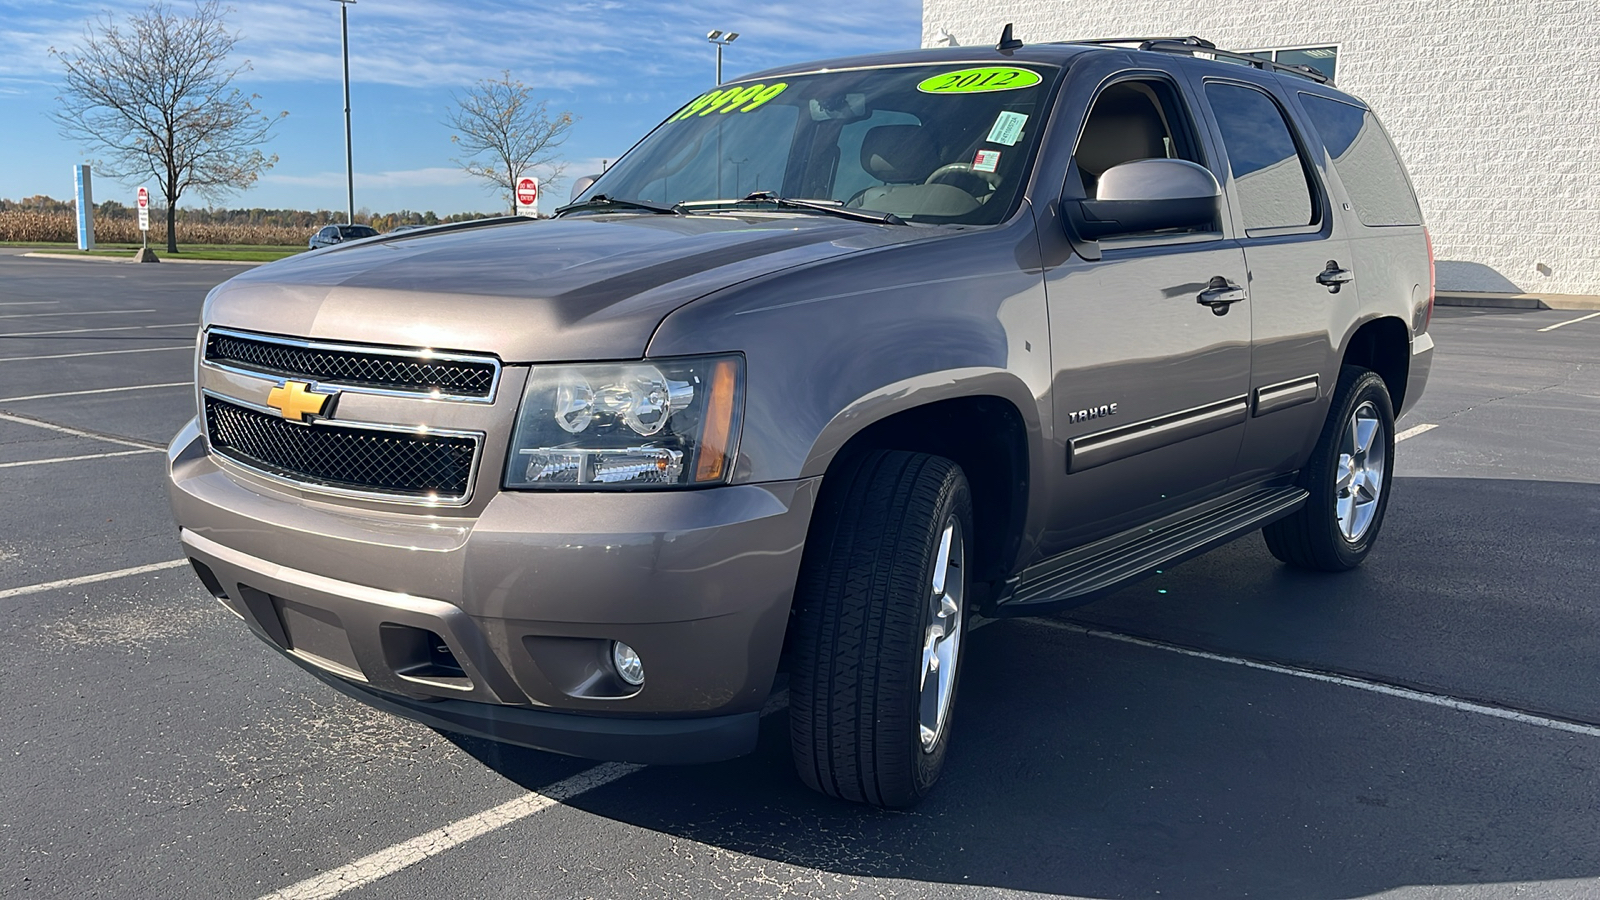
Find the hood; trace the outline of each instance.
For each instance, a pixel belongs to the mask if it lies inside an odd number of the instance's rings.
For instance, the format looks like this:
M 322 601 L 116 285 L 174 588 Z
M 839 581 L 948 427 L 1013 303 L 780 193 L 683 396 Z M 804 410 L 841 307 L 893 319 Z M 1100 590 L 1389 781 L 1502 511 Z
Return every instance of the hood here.
M 686 216 L 607 214 L 544 220 L 521 220 L 443 233 L 413 233 L 330 248 L 259 267 L 220 286 L 207 301 L 204 322 L 278 335 L 496 354 L 507 363 L 641 357 L 656 326 L 671 311 L 713 291 L 771 272 L 923 236 L 926 229 L 877 225 L 814 215 L 708 215 Z

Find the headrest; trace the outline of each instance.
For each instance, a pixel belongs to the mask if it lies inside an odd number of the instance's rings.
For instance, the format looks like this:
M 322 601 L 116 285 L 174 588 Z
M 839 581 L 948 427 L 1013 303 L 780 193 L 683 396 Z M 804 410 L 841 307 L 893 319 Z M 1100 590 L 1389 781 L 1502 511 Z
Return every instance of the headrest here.
M 1164 158 L 1166 129 L 1159 113 L 1149 98 L 1134 86 L 1118 86 L 1107 89 L 1097 100 L 1080 138 L 1075 156 L 1081 171 L 1097 177 L 1112 166 L 1133 160 L 1149 158 Z
M 939 159 L 936 148 L 921 125 L 880 125 L 869 130 L 864 137 L 861 149 L 861 164 L 866 171 L 885 183 L 921 183 L 939 166 Z

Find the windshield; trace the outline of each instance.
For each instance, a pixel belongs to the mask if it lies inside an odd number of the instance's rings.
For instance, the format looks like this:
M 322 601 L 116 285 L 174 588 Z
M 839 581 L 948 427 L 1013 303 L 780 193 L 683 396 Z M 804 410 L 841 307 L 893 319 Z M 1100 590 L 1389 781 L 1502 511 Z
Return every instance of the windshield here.
M 1042 123 L 1043 102 L 1058 69 L 1048 65 L 984 66 L 960 63 L 826 72 L 728 84 L 698 97 L 672 115 L 589 188 L 579 200 L 602 196 L 698 211 L 718 208 L 759 192 L 782 198 L 814 201 L 898 217 L 911 222 L 993 224 L 1006 215 L 1023 184 Z

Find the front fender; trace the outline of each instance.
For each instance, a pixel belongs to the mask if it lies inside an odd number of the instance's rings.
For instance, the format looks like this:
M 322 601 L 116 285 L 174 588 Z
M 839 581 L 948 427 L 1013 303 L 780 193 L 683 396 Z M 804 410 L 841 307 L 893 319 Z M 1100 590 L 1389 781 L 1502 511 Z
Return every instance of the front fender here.
M 1047 440 L 1051 364 L 1044 290 L 1030 210 L 993 229 L 936 232 L 918 241 L 879 248 L 745 282 L 680 308 L 667 317 L 649 343 L 649 357 L 737 351 L 746 354 L 747 378 L 744 424 L 733 480 L 739 482 L 785 481 L 821 474 L 849 436 L 885 416 L 939 400 L 978 395 L 1002 396 L 1014 405 L 1036 440 Z M 1029 447 L 1030 458 L 1044 456 L 1040 447 Z
M 995 397 L 1009 402 L 1019 412 L 1028 436 L 1027 453 L 1031 469 L 1037 469 L 1045 456 L 1038 403 L 1026 384 L 1012 372 L 996 369 L 969 368 L 932 372 L 901 380 L 865 394 L 849 404 L 825 425 L 812 444 L 802 468 L 808 477 L 824 474 L 841 448 L 852 438 L 867 428 L 900 413 L 948 400 Z M 1031 471 L 1032 483 L 1039 484 L 1043 472 Z

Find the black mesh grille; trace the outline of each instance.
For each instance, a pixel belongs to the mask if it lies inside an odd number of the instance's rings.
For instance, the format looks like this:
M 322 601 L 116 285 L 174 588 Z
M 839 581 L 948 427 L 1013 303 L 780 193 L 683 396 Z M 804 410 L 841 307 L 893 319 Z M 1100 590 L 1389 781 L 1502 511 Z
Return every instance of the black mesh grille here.
M 467 494 L 476 444 L 469 438 L 435 435 L 422 435 L 345 427 L 299 425 L 207 396 L 204 401 L 208 434 L 213 451 L 236 461 L 292 479 L 327 486 L 377 493 L 423 496 L 436 494 L 442 499 L 459 499 Z
M 491 362 L 429 360 L 381 353 L 299 347 L 215 333 L 208 336 L 205 358 L 209 361 L 234 364 L 254 371 L 357 386 L 426 393 L 436 390 L 451 395 L 488 398 L 493 387 L 496 367 Z

